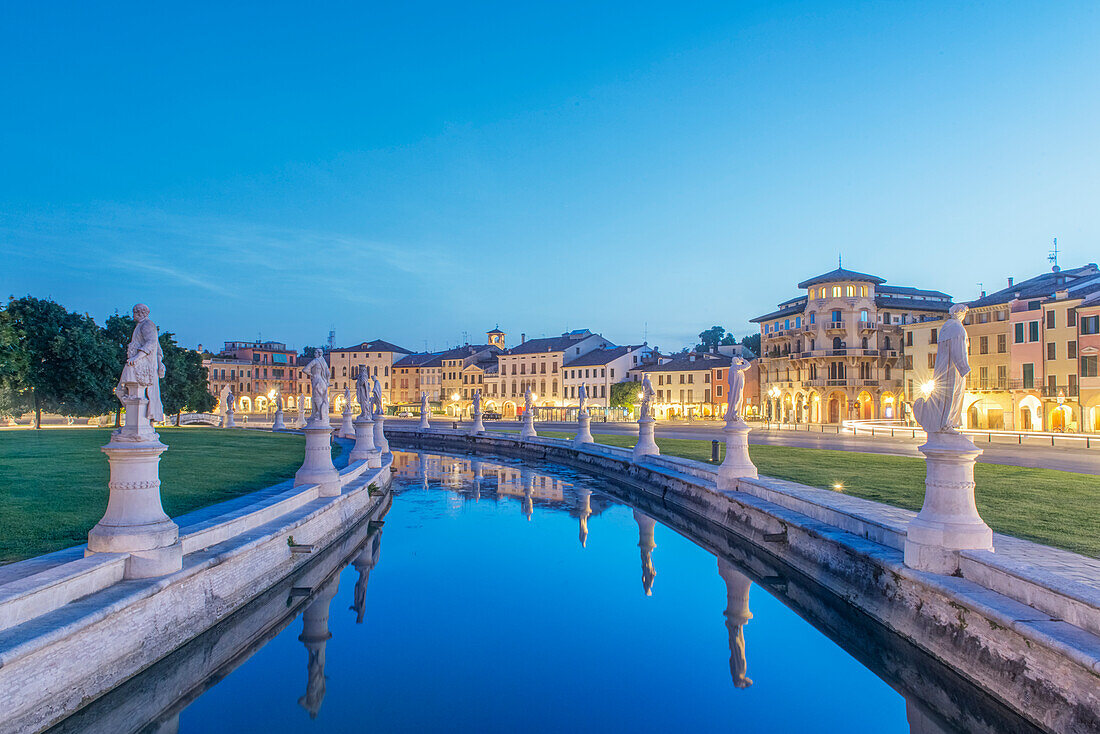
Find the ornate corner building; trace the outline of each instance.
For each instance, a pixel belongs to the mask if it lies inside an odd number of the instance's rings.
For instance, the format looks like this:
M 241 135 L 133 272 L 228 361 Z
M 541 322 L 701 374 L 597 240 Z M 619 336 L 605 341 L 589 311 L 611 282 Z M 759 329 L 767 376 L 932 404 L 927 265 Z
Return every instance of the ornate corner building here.
M 805 293 L 779 304 L 777 310 L 751 320 L 761 326 L 760 397 L 765 419 L 790 423 L 839 423 L 849 419 L 902 419 L 904 398 L 903 331 L 906 324 L 942 319 L 952 304 L 951 297 L 941 291 L 889 285 L 879 277 L 840 268 L 804 281 L 796 286 Z

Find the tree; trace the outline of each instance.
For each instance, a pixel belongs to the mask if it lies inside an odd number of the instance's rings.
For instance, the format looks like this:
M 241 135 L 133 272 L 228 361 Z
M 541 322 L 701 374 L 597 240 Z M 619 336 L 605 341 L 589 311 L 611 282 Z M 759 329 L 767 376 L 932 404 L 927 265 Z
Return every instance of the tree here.
M 637 399 L 639 388 L 638 382 L 626 382 L 616 383 L 611 386 L 609 401 L 610 407 L 617 407 L 632 410 Z
M 163 332 L 159 336 L 166 376 L 160 381 L 161 400 L 165 415 L 176 415 L 177 426 L 180 414 L 185 410 L 196 412 L 207 412 L 213 409 L 217 398 L 209 393 L 207 379 L 207 369 L 202 365 L 203 355 L 197 351 L 177 346 L 172 332 Z
M 107 318 L 104 329 L 105 337 L 115 351 L 120 365 L 126 362 L 127 356 L 127 348 L 135 327 L 135 320 L 130 316 L 117 313 Z M 119 427 L 121 423 L 122 404 L 120 400 L 114 407 L 115 427 Z
M 754 354 L 759 356 L 761 353 L 761 336 L 759 332 L 742 338 L 741 345 L 753 352 Z
M 716 325 L 698 334 L 701 342 L 695 346 L 694 351 L 701 353 L 713 351 L 719 346 L 725 346 L 737 344 L 732 333 L 727 333 L 724 327 Z
M 41 427 L 41 412 L 48 411 L 68 416 L 103 414 L 112 408 L 113 389 L 122 366 L 102 331 L 90 316 L 71 313 L 52 300 L 27 297 L 10 300 L 3 312 L 3 327 L 0 336 L 0 409 L 12 416 L 30 410 L 34 412 L 36 429 Z
M 314 359 L 315 355 L 315 350 L 320 349 L 327 357 L 328 351 L 327 347 L 317 346 L 304 346 L 299 354 L 298 365 L 306 365 Z

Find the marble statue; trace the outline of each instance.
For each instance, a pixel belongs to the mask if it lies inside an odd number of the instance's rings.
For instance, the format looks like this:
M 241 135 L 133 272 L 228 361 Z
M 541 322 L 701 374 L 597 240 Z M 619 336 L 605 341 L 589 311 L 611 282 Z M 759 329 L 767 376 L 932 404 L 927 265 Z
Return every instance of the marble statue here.
M 420 405 L 421 416 L 427 416 L 430 412 L 428 396 L 427 392 L 422 392 L 421 395 L 421 407 Z
M 481 415 L 481 390 L 475 390 L 473 397 L 473 411 L 474 415 Z
M 343 395 L 344 399 L 344 405 L 342 413 L 346 414 L 350 413 L 352 409 L 351 400 L 351 395 L 350 388 L 345 387 Z
M 223 404 L 224 412 L 228 413 L 233 411 L 235 397 L 231 390 L 228 390 L 225 396 L 225 399 Z
M 640 410 L 640 417 L 644 418 L 649 415 L 651 402 L 655 395 L 649 376 L 645 374 L 641 384 L 642 400 Z
M 327 424 L 329 420 L 329 399 L 328 395 L 330 375 L 330 369 L 321 349 L 316 349 L 314 359 L 302 370 L 310 379 L 312 395 L 312 406 L 310 423 Z
M 529 386 L 525 392 L 525 417 L 528 413 L 532 415 L 535 408 L 533 395 Z
M 284 403 L 281 395 L 281 391 L 277 391 L 275 399 L 276 408 L 276 412 L 281 414 L 284 409 Z
M 743 403 L 745 379 L 744 371 L 748 369 L 751 363 L 735 355 L 731 360 L 728 379 L 727 414 L 727 423 L 735 422 L 741 420 L 741 411 Z
M 383 408 L 381 383 L 379 381 L 376 375 L 373 378 L 373 390 L 372 403 L 374 415 L 381 415 Z
M 164 420 L 163 408 L 160 396 L 159 380 L 165 377 L 165 370 L 157 327 L 149 318 L 150 308 L 144 304 L 138 304 L 133 307 L 133 317 L 136 323 L 131 340 L 127 348 L 127 359 L 116 390 L 120 400 L 126 395 L 133 396 L 138 393 L 148 399 L 147 417 L 152 421 Z
M 963 304 L 956 304 L 949 310 L 949 317 L 939 331 L 932 390 L 930 394 L 914 401 L 913 412 L 918 422 L 930 436 L 937 433 L 957 433 L 962 424 L 963 401 L 965 393 L 965 378 L 970 372 L 966 341 L 967 335 L 962 321 L 969 308 Z
M 581 414 L 585 414 L 586 410 L 587 392 L 585 385 L 581 384 L 578 388 L 579 412 Z
M 299 427 L 305 426 L 304 413 L 304 396 L 302 392 L 299 392 L 297 396 L 297 412 L 298 418 L 297 422 Z
M 366 367 L 360 364 L 358 375 L 356 379 L 356 395 L 360 408 L 359 419 L 369 416 L 372 412 L 371 385 L 369 375 Z

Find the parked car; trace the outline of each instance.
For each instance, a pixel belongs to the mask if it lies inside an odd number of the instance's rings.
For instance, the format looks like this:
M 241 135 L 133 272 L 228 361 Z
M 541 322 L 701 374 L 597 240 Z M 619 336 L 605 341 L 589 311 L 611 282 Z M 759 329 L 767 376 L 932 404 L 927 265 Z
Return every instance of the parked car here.
M 402 411 L 398 413 L 398 417 L 413 417 L 413 413 L 409 411 L 405 410 L 407 411 Z
M 498 420 L 502 419 L 502 414 L 499 412 L 484 412 L 482 415 L 483 419 L 494 420 Z

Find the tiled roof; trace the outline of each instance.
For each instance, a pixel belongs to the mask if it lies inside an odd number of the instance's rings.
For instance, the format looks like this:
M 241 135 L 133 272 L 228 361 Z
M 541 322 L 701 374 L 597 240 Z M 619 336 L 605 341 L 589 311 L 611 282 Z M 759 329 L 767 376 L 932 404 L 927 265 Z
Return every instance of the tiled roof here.
M 675 354 L 670 361 L 659 364 L 652 364 L 636 368 L 638 371 L 647 372 L 700 371 L 730 365 L 730 358 L 706 353 Z
M 493 345 L 467 345 L 460 346 L 440 353 L 440 357 L 444 360 L 463 359 L 484 351 L 491 350 L 496 354 L 501 352 L 500 348 Z
M 877 284 L 885 283 L 886 281 L 880 277 L 848 270 L 842 268 L 838 268 L 832 271 L 804 281 L 798 284 L 796 288 L 803 289 L 816 284 L 844 281 L 859 281 Z
M 790 315 L 800 314 L 804 311 L 808 298 L 804 296 L 787 302 L 788 305 L 782 307 L 778 310 L 765 315 L 754 318 L 749 321 L 752 323 L 759 323 Z
M 1050 297 L 1060 290 L 1070 290 L 1087 283 L 1100 273 L 1095 263 L 1059 272 L 1048 272 L 1020 282 L 968 303 L 971 308 L 1008 303 L 1016 299 L 1023 300 Z
M 439 355 L 432 353 L 414 353 L 406 356 L 397 361 L 392 366 L 396 368 L 401 367 L 418 367 L 423 365 Z
M 410 354 L 412 353 L 408 350 L 383 340 L 374 340 L 369 342 L 363 342 L 357 345 L 341 348 L 333 349 L 334 352 L 365 351 L 394 352 L 395 353 Z
M 593 336 L 603 338 L 598 334 L 594 334 L 586 330 L 575 330 L 561 336 L 535 339 L 529 339 L 523 343 L 507 350 L 506 354 L 513 355 L 558 352 L 562 352 L 586 339 Z M 607 346 L 614 346 L 611 342 L 605 340 Z
M 876 305 L 880 308 L 905 309 L 912 309 L 947 312 L 953 305 L 950 300 L 945 301 L 941 300 L 934 300 L 911 298 L 893 298 L 876 296 L 875 301 Z
M 605 365 L 618 358 L 628 354 L 632 351 L 640 349 L 645 345 L 635 345 L 633 346 L 623 346 L 597 349 L 589 352 L 563 364 L 563 368 L 571 368 L 597 365 L 595 366 Z
M 941 291 L 915 288 L 902 286 L 880 285 L 875 288 L 876 295 L 889 295 L 894 294 L 908 296 L 921 296 L 931 298 L 941 298 L 950 300 L 951 296 Z

